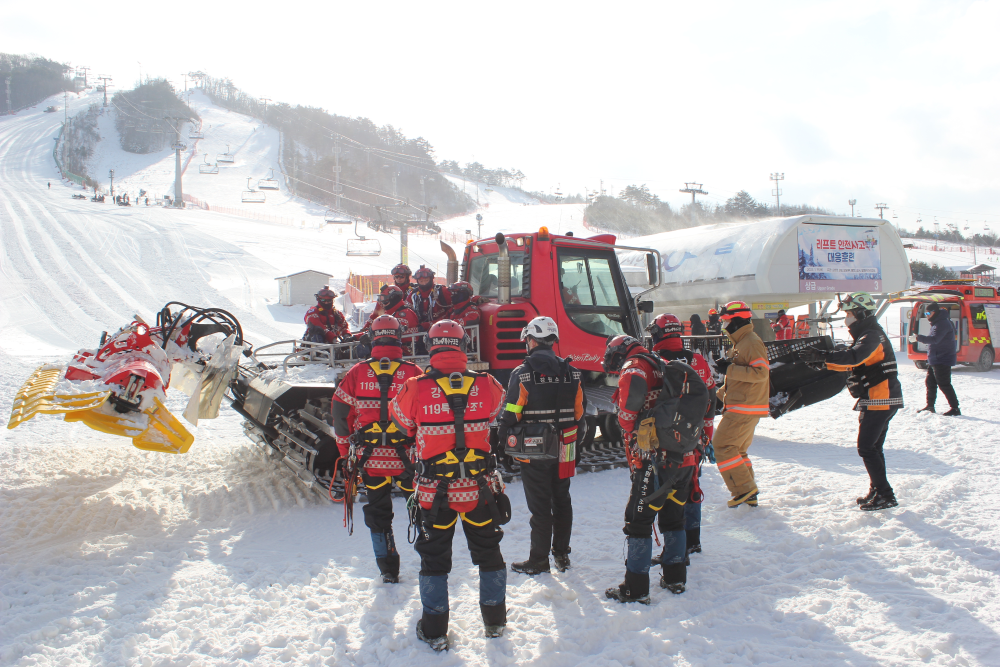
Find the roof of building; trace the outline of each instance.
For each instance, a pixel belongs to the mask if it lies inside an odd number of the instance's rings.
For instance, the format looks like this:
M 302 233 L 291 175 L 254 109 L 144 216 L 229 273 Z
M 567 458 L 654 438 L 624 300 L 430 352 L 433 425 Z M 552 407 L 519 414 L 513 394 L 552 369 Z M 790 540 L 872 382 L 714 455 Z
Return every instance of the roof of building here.
M 333 276 L 327 272 L 311 270 L 304 270 L 289 275 L 275 278 L 275 280 L 279 280 L 285 278 L 290 278 L 295 276 L 304 274 L 309 273 L 314 273 L 325 277 L 332 278 Z

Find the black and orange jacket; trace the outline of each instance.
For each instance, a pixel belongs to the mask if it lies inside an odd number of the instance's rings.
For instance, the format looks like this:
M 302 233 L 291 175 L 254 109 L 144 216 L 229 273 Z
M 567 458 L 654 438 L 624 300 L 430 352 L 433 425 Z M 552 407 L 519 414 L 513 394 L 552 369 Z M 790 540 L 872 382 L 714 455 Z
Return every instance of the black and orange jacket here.
M 723 413 L 729 412 L 758 417 L 768 416 L 770 387 L 769 366 L 766 349 L 761 339 L 753 330 L 753 324 L 747 324 L 729 336 L 734 344 L 727 357 L 732 363 L 728 368 L 723 386 L 718 390 L 718 395 L 724 402 Z
M 827 369 L 838 371 L 852 371 L 853 377 L 860 381 L 868 373 L 883 373 L 885 379 L 866 390 L 853 409 L 861 411 L 870 410 L 883 411 L 904 406 L 902 392 L 896 371 L 896 361 L 891 343 L 875 317 L 868 317 L 850 324 L 849 331 L 855 343 L 848 349 L 830 352 L 826 356 Z

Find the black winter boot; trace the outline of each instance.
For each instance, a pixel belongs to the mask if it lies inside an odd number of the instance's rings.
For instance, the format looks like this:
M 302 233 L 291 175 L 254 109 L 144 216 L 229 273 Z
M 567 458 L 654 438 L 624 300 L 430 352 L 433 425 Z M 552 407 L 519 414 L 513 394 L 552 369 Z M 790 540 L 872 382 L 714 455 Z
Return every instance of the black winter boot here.
M 375 558 L 380 571 L 383 583 L 399 583 L 399 575 L 400 557 L 398 553 L 392 553 L 387 556 L 382 558 Z
M 935 408 L 933 405 L 929 405 L 922 408 L 917 411 L 917 413 L 925 412 L 934 413 L 936 413 Z
M 686 568 L 684 563 L 677 563 L 663 566 L 662 573 L 660 580 L 660 587 L 666 589 L 675 594 L 680 594 L 685 591 L 686 583 Z
M 695 528 L 686 530 L 686 550 L 687 554 L 696 553 L 701 553 L 702 549 L 700 541 L 700 528 Z
M 867 503 L 860 506 L 861 511 L 876 511 L 899 506 L 893 492 L 886 493 L 878 492 L 872 500 Z
M 943 416 L 960 416 L 961 414 L 960 410 L 957 406 L 953 407 L 943 414 Z
M 533 561 L 529 560 L 511 563 L 511 570 L 515 572 L 522 573 L 531 576 L 550 572 L 550 565 L 547 559 L 544 561 Z
M 570 559 L 568 554 L 556 554 L 553 559 L 556 569 L 560 572 L 564 572 L 570 568 L 571 564 Z
M 449 613 L 441 614 L 430 614 L 424 613 L 421 619 L 418 621 L 416 629 L 418 639 L 426 643 L 435 651 L 439 651 L 449 650 L 449 641 L 447 635 L 447 631 L 449 619 Z
M 875 497 L 877 492 L 874 487 L 870 487 L 866 495 L 856 498 L 856 501 L 859 506 L 866 504 L 872 501 Z
M 498 605 L 486 605 L 480 604 L 481 612 L 484 624 L 484 630 L 486 638 L 496 638 L 502 636 L 506 625 L 506 605 L 503 603 Z
M 625 579 L 619 586 L 612 588 L 606 589 L 606 597 L 623 603 L 632 602 L 637 602 L 643 604 L 650 604 L 649 587 L 649 575 L 636 573 L 626 570 Z

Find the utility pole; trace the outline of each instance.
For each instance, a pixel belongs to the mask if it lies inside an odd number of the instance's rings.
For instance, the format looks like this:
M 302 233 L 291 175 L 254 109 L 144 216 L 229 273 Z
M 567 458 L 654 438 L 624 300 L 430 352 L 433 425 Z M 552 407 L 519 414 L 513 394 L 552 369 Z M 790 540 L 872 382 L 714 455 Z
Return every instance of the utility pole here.
M 114 191 L 113 186 L 114 170 L 110 168 L 109 172 L 110 182 L 110 194 L 112 201 L 113 203 L 114 201 Z
M 884 210 L 888 208 L 887 204 L 883 203 L 876 203 L 875 208 L 879 210 L 879 215 L 880 219 L 884 219 L 883 212 Z
M 260 98 L 264 104 L 264 108 L 262 120 L 262 124 L 266 124 L 267 116 L 267 103 L 272 100 L 269 98 Z
M 851 207 L 851 216 L 853 219 L 854 215 L 854 207 L 856 204 L 857 200 L 855 199 L 850 199 L 848 203 Z
M 775 181 L 775 187 L 772 191 L 772 195 L 776 197 L 776 207 L 777 215 L 781 216 L 780 205 L 780 196 L 782 193 L 780 187 L 780 181 L 784 180 L 784 173 L 775 172 L 770 174 L 770 180 Z
M 167 121 L 174 120 L 177 124 L 172 128 L 175 132 L 175 141 L 171 148 L 175 150 L 175 168 L 174 207 L 180 208 L 184 208 L 182 185 L 181 152 L 186 147 L 181 143 L 180 136 L 180 130 L 182 123 L 186 119 L 182 117 L 163 117 Z
M 477 223 L 478 227 L 478 234 L 477 238 L 482 238 L 482 234 L 481 230 L 482 226 L 482 222 L 483 218 L 481 214 L 477 213 L 476 218 Z
M 684 189 L 678 190 L 682 193 L 688 193 L 692 196 L 691 219 L 693 223 L 695 219 L 695 214 L 696 194 L 708 195 L 708 192 L 703 190 L 701 183 L 687 182 L 686 181 Z M 602 189 L 603 187 L 603 180 L 602 182 Z
M 107 91 L 108 84 L 112 79 L 109 77 L 99 77 L 97 78 L 103 82 L 104 95 L 104 99 L 103 106 L 106 107 L 108 106 Z
M 426 199 L 425 178 L 424 176 L 420 176 L 420 181 L 422 197 L 422 205 L 426 210 L 427 203 Z
M 5 80 L 6 82 L 6 110 L 7 114 L 12 114 L 12 108 L 10 92 L 11 76 L 7 76 Z
M 68 123 L 68 91 L 64 91 L 64 124 Z
M 79 67 L 76 69 L 84 71 L 85 87 L 86 88 L 88 87 L 88 83 L 87 72 L 92 68 L 86 67 Z

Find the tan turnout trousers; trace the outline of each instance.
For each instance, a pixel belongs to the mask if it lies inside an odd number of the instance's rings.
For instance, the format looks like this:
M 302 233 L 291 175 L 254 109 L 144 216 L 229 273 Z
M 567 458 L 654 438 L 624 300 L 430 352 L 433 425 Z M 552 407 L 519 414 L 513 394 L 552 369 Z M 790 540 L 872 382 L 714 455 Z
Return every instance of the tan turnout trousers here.
M 730 412 L 726 412 L 714 433 L 713 442 L 718 469 L 729 490 L 733 497 L 741 496 L 755 487 L 753 470 L 747 452 L 752 442 L 755 428 L 761 417 Z

